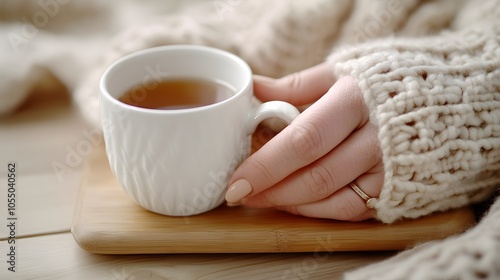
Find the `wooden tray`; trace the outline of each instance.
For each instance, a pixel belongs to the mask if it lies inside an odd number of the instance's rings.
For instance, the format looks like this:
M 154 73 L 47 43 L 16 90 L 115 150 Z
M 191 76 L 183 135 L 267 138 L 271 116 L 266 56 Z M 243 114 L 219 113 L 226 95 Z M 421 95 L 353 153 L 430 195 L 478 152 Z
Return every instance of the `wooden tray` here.
M 92 155 L 87 160 L 87 164 L 76 207 L 71 231 L 77 243 L 84 249 L 90 252 L 105 254 L 146 254 L 169 253 L 232 253 L 255 252 L 292 252 L 401 250 L 422 242 L 442 238 L 465 230 L 475 221 L 471 209 L 465 208 L 437 214 L 414 220 L 409 220 L 390 225 L 383 224 L 376 221 L 369 221 L 354 223 L 301 217 L 270 209 L 230 208 L 223 206 L 204 214 L 188 217 L 172 217 L 156 214 L 143 209 L 128 196 L 115 179 L 110 170 L 103 145 L 94 148 Z

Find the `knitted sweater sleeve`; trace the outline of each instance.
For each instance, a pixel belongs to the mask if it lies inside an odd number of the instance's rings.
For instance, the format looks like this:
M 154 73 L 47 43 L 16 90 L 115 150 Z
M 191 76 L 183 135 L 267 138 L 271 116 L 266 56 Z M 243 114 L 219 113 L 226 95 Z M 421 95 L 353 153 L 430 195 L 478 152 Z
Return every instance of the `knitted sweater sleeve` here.
M 337 76 L 349 75 L 355 77 L 364 95 L 365 102 L 370 112 L 371 121 L 379 127 L 379 136 L 385 171 L 384 184 L 378 201 L 375 206 L 378 218 L 384 222 L 392 222 L 401 218 L 414 218 L 434 212 L 462 206 L 486 198 L 500 182 L 500 22 L 496 19 L 453 32 L 449 31 L 432 37 L 407 39 L 403 38 L 380 40 L 343 50 L 334 50 L 329 59 Z

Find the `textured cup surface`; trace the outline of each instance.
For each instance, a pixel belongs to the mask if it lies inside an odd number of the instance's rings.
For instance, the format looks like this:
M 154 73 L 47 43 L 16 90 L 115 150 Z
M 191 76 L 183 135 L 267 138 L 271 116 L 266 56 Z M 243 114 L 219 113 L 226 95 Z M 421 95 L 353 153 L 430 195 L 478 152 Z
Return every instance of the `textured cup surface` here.
M 252 73 L 247 64 L 239 58 L 227 52 L 207 47 L 178 45 L 153 48 L 132 54 L 115 62 L 102 76 L 100 88 L 102 122 L 107 154 L 112 171 L 123 188 L 139 205 L 151 211 L 165 215 L 186 216 L 206 212 L 220 205 L 223 201 L 229 177 L 236 168 L 248 155 L 250 150 L 251 132 L 259 121 L 264 117 L 280 117 L 289 122 L 299 113 L 292 105 L 282 102 L 273 102 L 257 105 L 252 102 Z M 126 90 L 138 85 L 153 87 L 160 80 L 177 77 L 199 78 L 222 81 L 235 88 L 235 95 L 221 102 L 196 108 L 173 110 L 160 110 L 140 108 L 125 104 L 117 100 Z M 137 95 L 140 99 L 141 89 L 137 87 Z

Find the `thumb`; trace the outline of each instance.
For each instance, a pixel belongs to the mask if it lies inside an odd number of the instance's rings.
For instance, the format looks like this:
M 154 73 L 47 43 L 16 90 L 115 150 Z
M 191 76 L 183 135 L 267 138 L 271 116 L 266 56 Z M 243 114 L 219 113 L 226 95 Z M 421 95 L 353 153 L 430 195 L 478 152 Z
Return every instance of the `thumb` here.
M 334 83 L 335 79 L 332 72 L 331 67 L 328 63 L 323 63 L 299 72 L 294 73 L 278 79 L 274 79 L 267 77 L 258 75 L 254 75 L 254 93 L 256 97 L 262 101 L 280 100 L 288 102 L 296 106 L 306 105 L 314 102 L 324 95 Z

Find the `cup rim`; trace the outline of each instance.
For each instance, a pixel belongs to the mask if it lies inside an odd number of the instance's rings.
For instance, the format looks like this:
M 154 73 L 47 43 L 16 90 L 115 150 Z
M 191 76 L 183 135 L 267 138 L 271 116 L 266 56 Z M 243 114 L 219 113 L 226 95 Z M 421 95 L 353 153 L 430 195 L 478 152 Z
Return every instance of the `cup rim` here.
M 175 114 L 188 113 L 208 110 L 222 106 L 227 103 L 229 103 L 238 98 L 245 92 L 248 90 L 252 83 L 252 71 L 250 67 L 243 59 L 236 55 L 227 51 L 213 47 L 198 45 L 178 44 L 180 45 L 168 45 L 149 48 L 133 52 L 118 59 L 109 66 L 102 75 L 99 82 L 100 95 L 103 96 L 116 105 L 140 112 L 159 114 Z M 244 86 L 237 90 L 234 95 L 226 99 L 216 103 L 190 108 L 184 108 L 172 110 L 162 110 L 138 107 L 121 102 L 110 94 L 106 87 L 106 80 L 110 73 L 120 64 L 130 59 L 147 54 L 156 52 L 171 51 L 173 50 L 181 50 L 202 51 L 227 57 L 237 63 L 243 70 L 247 74 L 244 82 Z

